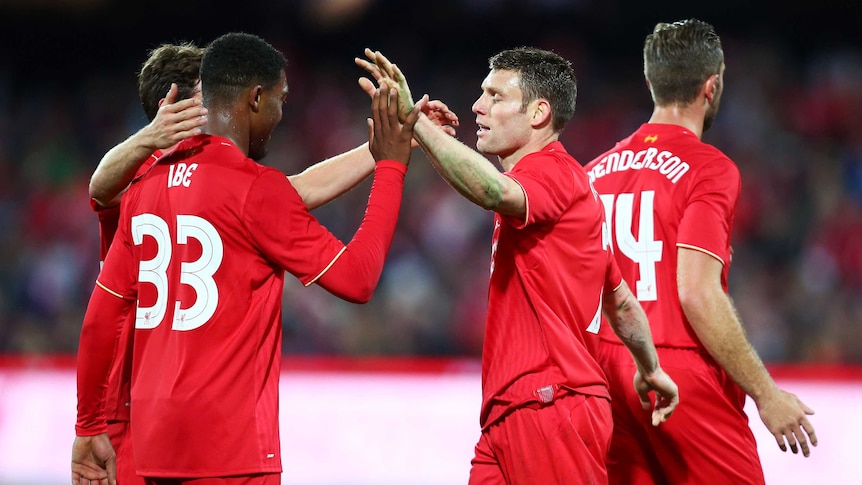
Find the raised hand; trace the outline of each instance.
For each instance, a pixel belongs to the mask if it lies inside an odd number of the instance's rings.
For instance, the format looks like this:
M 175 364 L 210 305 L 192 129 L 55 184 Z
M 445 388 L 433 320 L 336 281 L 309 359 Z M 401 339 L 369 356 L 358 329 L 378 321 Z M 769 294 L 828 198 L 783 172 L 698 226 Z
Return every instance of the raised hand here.
M 652 413 L 652 425 L 657 426 L 668 419 L 679 404 L 679 397 L 678 388 L 674 381 L 659 367 L 650 376 L 645 376 L 639 371 L 635 374 L 634 381 L 634 385 L 639 397 L 642 406 L 644 410 L 648 410 L 651 405 L 649 391 L 655 391 L 656 395 L 656 403 Z
M 817 439 L 814 428 L 806 416 L 815 414 L 813 410 L 806 405 L 794 394 L 776 388 L 776 392 L 756 403 L 763 423 L 774 437 L 780 449 L 786 452 L 788 446 L 795 455 L 801 447 L 804 456 L 808 457 L 810 453 L 809 444 L 817 446 Z
M 366 48 L 364 52 L 368 60 L 364 60 L 356 57 L 354 62 L 372 75 L 379 85 L 388 84 L 390 88 L 398 90 L 398 112 L 399 120 L 404 122 L 413 108 L 414 102 L 408 85 L 406 79 L 403 74 L 397 66 L 389 61 L 382 53 Z
M 173 82 L 165 98 L 160 102 L 160 106 L 155 117 L 146 128 L 151 139 L 151 145 L 158 149 L 166 149 L 185 139 L 201 133 L 201 128 L 207 121 L 207 109 L 203 107 L 201 99 L 197 96 L 177 101 L 178 86 Z
M 425 114 L 430 121 L 441 128 L 444 132 L 453 137 L 457 134 L 455 128 L 459 126 L 459 121 L 458 117 L 446 104 L 439 100 L 431 100 L 422 107 L 422 113 Z M 377 88 L 373 82 L 367 78 L 361 77 L 358 81 L 359 86 L 372 98 L 377 90 Z M 411 144 L 411 148 L 416 148 L 420 146 L 414 138 Z
M 369 132 L 369 149 L 376 160 L 394 160 L 408 165 L 412 147 L 413 133 L 413 128 L 423 108 L 428 102 L 427 95 L 422 98 L 407 115 L 403 124 L 399 121 L 398 110 L 398 90 L 390 88 L 389 84 L 383 83 L 375 92 L 372 98 L 372 118 L 368 120 Z

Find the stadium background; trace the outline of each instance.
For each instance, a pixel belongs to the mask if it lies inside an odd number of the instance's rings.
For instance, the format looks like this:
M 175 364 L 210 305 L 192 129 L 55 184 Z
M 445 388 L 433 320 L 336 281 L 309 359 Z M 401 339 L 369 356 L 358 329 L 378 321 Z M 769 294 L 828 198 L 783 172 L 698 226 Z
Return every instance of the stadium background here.
M 135 74 L 150 49 L 163 42 L 194 41 L 203 45 L 224 32 L 242 30 L 263 36 L 286 53 L 290 95 L 265 162 L 290 174 L 365 141 L 369 101 L 355 84 L 362 71 L 352 63 L 366 46 L 382 50 L 403 68 L 416 95 L 426 93 L 445 102 L 462 118 L 458 138 L 474 147 L 475 125 L 471 110 L 491 54 L 508 47 L 532 45 L 554 50 L 572 61 L 579 83 L 578 107 L 562 142 L 584 164 L 648 118 L 652 106 L 642 76 L 641 44 L 656 22 L 696 17 L 713 24 L 722 38 L 727 62 L 726 87 L 716 124 L 703 138 L 728 154 L 742 171 L 743 189 L 734 230 L 730 289 L 754 346 L 770 365 L 822 369 L 861 381 L 854 370 L 862 361 L 862 17 L 862 1 L 819 1 L 631 2 L 619 0 L 490 0 L 413 2 L 390 0 L 246 0 L 242 2 L 78 0 L 0 0 L 0 252 L 0 351 L 7 368 L 75 353 L 81 319 L 98 269 L 98 223 L 88 204 L 87 181 L 102 153 L 146 123 L 137 99 Z M 401 219 L 381 283 L 371 303 L 360 306 L 342 302 L 316 287 L 305 288 L 288 276 L 284 297 L 284 347 L 287 357 L 335 357 L 446 358 L 473 363 L 480 353 L 488 270 L 491 215 L 467 202 L 442 182 L 418 150 L 408 174 Z M 314 213 L 334 233 L 347 241 L 358 226 L 370 184 L 366 183 Z M 0 418 L 0 445 L 9 428 Z

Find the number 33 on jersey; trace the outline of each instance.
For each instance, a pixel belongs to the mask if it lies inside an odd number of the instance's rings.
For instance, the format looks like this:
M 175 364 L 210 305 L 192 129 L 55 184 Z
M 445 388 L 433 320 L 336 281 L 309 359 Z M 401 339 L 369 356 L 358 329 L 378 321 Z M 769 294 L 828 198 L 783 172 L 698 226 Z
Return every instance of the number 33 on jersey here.
M 182 261 L 179 284 L 193 288 L 195 296 L 193 303 L 182 309 L 180 300 L 173 302 L 174 308 L 171 328 L 180 331 L 186 331 L 198 328 L 207 322 L 212 316 L 217 308 L 219 292 L 213 276 L 222 263 L 224 249 L 222 240 L 218 232 L 211 223 L 201 217 L 190 215 L 177 215 L 176 226 L 176 245 L 188 245 L 193 238 L 200 246 L 201 252 L 200 257 L 193 261 Z M 131 229 L 134 245 L 142 245 L 146 235 L 155 241 L 156 251 L 151 259 L 141 259 L 139 269 L 139 282 L 152 284 L 156 292 L 155 303 L 151 306 L 143 306 L 138 302 L 135 327 L 139 329 L 152 329 L 160 325 L 166 316 L 168 305 L 169 285 L 177 283 L 168 280 L 167 270 L 172 258 L 172 242 L 168 223 L 157 215 L 144 213 L 131 218 Z M 178 181 L 182 184 L 182 176 Z

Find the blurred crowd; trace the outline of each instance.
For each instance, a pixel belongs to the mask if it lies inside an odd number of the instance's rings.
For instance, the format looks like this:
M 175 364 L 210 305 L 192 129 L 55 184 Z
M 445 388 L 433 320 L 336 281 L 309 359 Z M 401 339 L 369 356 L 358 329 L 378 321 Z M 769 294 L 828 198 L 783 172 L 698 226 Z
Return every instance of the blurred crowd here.
M 743 189 L 733 233 L 733 261 L 730 271 L 730 290 L 753 344 L 767 362 L 862 363 L 862 136 L 862 46 L 812 49 L 800 54 L 778 40 L 723 32 L 721 23 L 714 22 L 724 44 L 726 57 L 725 89 L 716 123 L 704 138 L 735 160 L 743 176 Z M 0 353 L 74 353 L 82 318 L 98 269 L 98 220 L 88 204 L 87 180 L 104 152 L 146 123 L 136 97 L 134 73 L 147 54 L 130 46 L 126 58 L 105 60 L 104 69 L 61 75 L 80 77 L 77 81 L 23 83 L 0 63 Z M 419 149 L 410 165 L 398 230 L 378 289 L 370 304 L 356 305 L 343 302 L 315 286 L 305 288 L 288 274 L 284 295 L 284 351 L 290 354 L 473 356 L 480 355 L 489 267 L 492 214 L 472 205 L 441 181 Z M 366 44 L 347 42 L 326 55 L 275 29 L 261 33 L 287 54 L 290 94 L 265 162 L 289 174 L 366 141 L 369 100 L 354 83 L 362 73 L 352 62 Z M 551 30 L 515 41 L 554 50 L 571 60 L 579 81 L 578 108 L 561 141 L 584 164 L 647 120 L 652 106 L 641 73 L 640 46 L 654 21 L 636 33 L 626 55 L 609 56 L 589 39 L 564 30 Z M 470 109 L 487 69 L 487 56 L 515 44 L 504 38 L 482 43 L 444 41 L 428 36 L 408 45 L 380 36 L 375 44 L 403 68 L 417 96 L 425 92 L 444 101 L 460 116 L 459 138 L 470 147 L 475 144 L 475 122 Z M 341 198 L 315 211 L 315 215 L 342 240 L 349 240 L 358 225 L 370 186 L 368 180 Z M 188 36 L 173 35 L 161 41 L 189 40 Z

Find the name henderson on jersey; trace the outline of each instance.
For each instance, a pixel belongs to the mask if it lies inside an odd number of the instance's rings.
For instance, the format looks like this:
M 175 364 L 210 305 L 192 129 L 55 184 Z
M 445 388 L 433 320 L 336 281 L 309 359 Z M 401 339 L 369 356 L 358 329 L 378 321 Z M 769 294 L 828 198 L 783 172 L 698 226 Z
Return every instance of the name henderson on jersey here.
M 637 152 L 630 150 L 623 150 L 619 152 L 612 152 L 603 157 L 588 173 L 591 182 L 608 174 L 621 171 L 646 169 L 655 170 L 664 175 L 674 184 L 690 169 L 689 164 L 667 150 L 660 151 L 656 148 L 651 147 Z

